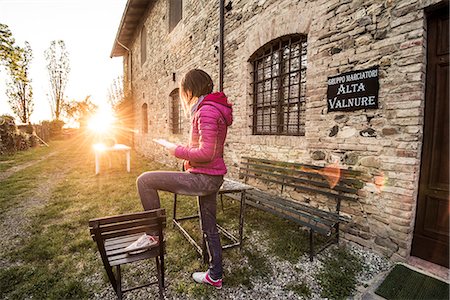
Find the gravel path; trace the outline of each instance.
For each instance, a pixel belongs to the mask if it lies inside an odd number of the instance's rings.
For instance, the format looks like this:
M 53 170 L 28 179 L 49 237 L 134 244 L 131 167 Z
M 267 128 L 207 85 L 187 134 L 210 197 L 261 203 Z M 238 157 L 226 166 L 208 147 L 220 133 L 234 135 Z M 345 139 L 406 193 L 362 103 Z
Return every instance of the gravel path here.
M 15 173 L 22 170 L 32 166 L 42 161 L 47 159 L 56 154 L 57 154 L 57 152 L 53 152 L 44 156 L 37 160 L 35 160 L 12 167 L 1 173 L 0 174 L 0 181 L 1 181 L 11 176 Z
M 312 294 L 306 299 L 316 300 L 321 298 L 321 288 L 313 275 L 322 267 L 321 256 L 331 250 L 331 246 L 311 262 L 309 260 L 309 255 L 305 254 L 294 264 L 289 263 L 271 255 L 266 255 L 273 273 L 268 277 L 255 280 L 251 289 L 245 286 L 229 287 L 224 284 L 222 290 L 213 293 L 206 298 L 201 298 L 178 294 L 175 287 L 170 283 L 174 274 L 167 274 L 165 295 L 166 299 L 182 300 L 199 299 L 217 299 L 230 300 L 253 299 L 261 300 L 270 299 L 282 299 L 287 300 L 304 299 L 285 287 L 289 284 L 305 283 L 309 288 Z M 366 266 L 358 278 L 359 284 L 356 294 L 351 299 L 360 299 L 363 294 L 377 275 L 390 269 L 392 263 L 381 256 L 353 245 L 347 245 L 350 251 L 361 258 Z M 111 287 L 105 284 L 101 273 L 97 273 L 87 280 L 90 284 L 104 287 L 93 299 L 116 299 Z M 158 291 L 156 286 L 127 293 L 123 299 L 158 299 Z M 135 276 L 130 280 L 133 286 L 137 280 L 147 281 L 151 279 L 150 274 L 156 274 L 151 263 L 148 271 L 149 265 L 143 263 L 135 267 Z M 269 253 L 267 244 L 262 243 L 264 240 L 263 235 L 257 232 L 247 233 L 252 235 L 247 237 L 246 244 L 252 246 L 254 250 L 263 253 Z M 226 275 L 232 267 L 227 260 L 225 250 L 224 255 L 224 271 Z M 190 279 L 191 274 L 178 273 L 175 277 Z
M 24 237 L 28 237 L 31 219 L 34 212 L 39 208 L 44 206 L 46 202 L 51 196 L 51 190 L 65 175 L 61 173 L 55 173 L 50 175 L 48 179 L 41 182 L 39 186 L 33 190 L 31 194 L 27 194 L 15 205 L 2 214 L 0 221 L 0 236 L 2 237 L 0 240 L 0 268 L 5 268 L 13 266 L 11 262 L 8 261 L 5 254 L 13 250 Z M 41 159 L 15 166 L 9 169 L 4 173 L 0 174 L 0 181 L 10 176 L 19 171 L 36 164 L 43 160 L 49 158 L 57 153 L 53 152 L 41 158 Z

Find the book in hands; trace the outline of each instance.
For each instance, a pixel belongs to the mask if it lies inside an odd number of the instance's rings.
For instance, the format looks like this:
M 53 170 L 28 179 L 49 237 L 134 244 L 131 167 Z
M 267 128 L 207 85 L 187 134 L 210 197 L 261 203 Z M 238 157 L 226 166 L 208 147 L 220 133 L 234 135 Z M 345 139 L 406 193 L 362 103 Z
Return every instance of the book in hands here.
M 168 140 L 162 139 L 153 139 L 153 141 L 165 147 L 166 148 L 172 148 L 176 147 L 176 144 L 166 141 Z

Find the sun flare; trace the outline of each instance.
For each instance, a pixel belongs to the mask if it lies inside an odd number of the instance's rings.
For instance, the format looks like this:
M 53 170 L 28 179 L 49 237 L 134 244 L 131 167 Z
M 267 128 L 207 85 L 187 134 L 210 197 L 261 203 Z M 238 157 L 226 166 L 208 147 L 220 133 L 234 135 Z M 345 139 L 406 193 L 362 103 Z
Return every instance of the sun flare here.
M 92 116 L 88 123 L 88 128 L 93 131 L 100 134 L 104 134 L 110 132 L 116 119 L 111 111 L 105 110 L 101 110 L 96 113 L 96 114 Z

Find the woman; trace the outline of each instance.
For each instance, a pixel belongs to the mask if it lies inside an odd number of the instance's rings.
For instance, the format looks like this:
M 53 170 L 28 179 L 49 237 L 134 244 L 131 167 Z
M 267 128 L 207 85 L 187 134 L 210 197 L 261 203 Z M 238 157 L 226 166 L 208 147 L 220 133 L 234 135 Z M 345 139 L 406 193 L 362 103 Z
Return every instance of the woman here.
M 139 176 L 137 183 L 138 190 L 142 204 L 145 210 L 160 208 L 160 201 L 157 190 L 187 195 L 199 196 L 200 215 L 202 228 L 210 258 L 210 266 L 206 272 L 197 272 L 193 274 L 193 279 L 197 282 L 211 285 L 219 289 L 222 287 L 222 250 L 216 222 L 216 202 L 217 192 L 223 182 L 223 176 L 228 172 L 223 159 L 224 145 L 227 133 L 227 127 L 232 124 L 232 106 L 223 92 L 213 93 L 213 83 L 210 76 L 205 71 L 194 69 L 185 74 L 180 83 L 179 91 L 185 113 L 190 115 L 191 121 L 190 140 L 188 146 L 177 145 L 169 143 L 164 144 L 168 151 L 176 157 L 184 160 L 185 172 L 172 172 L 166 171 L 146 172 Z

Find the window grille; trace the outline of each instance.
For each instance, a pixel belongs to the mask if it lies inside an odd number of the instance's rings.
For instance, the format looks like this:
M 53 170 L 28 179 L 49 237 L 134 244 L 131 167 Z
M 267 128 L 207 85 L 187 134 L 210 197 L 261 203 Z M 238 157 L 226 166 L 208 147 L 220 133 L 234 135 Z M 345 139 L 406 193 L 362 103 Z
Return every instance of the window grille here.
M 172 124 L 172 133 L 175 134 L 181 134 L 182 132 L 182 119 L 183 113 L 179 95 L 179 89 L 175 89 L 175 90 L 171 92 L 170 96 L 172 101 L 172 112 L 171 116 Z
M 182 18 L 182 9 L 183 5 L 182 0 L 169 0 L 169 32 L 171 32 L 176 26 Z
M 273 40 L 254 53 L 250 59 L 253 64 L 253 74 L 252 133 L 255 135 L 290 135 L 303 136 L 305 132 L 306 74 L 307 62 L 307 41 L 306 36 L 300 35 L 290 35 Z
M 146 134 L 148 133 L 148 116 L 147 107 L 148 107 L 146 103 L 145 102 L 142 106 L 142 131 L 145 135 Z

